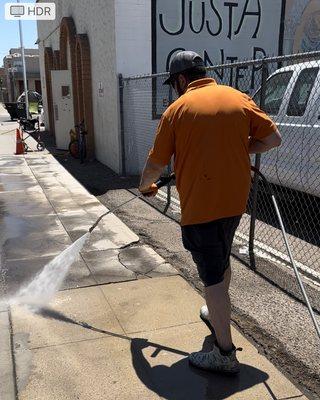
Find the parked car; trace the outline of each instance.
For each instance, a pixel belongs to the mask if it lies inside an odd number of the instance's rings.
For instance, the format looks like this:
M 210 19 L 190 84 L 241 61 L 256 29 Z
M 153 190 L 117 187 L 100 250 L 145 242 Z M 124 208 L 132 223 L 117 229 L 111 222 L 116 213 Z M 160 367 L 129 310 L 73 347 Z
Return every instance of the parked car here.
M 9 102 L 3 103 L 10 116 L 12 120 L 21 118 L 25 118 L 26 114 L 25 108 L 25 93 L 23 92 L 18 98 L 16 102 Z M 28 91 L 29 109 L 29 114 L 38 114 L 41 112 L 42 100 L 42 96 L 38 92 L 32 91 Z
M 266 85 L 265 104 L 264 109 L 277 124 L 283 139 L 280 147 L 261 157 L 261 169 L 269 180 L 274 183 L 286 187 L 320 197 L 320 111 L 319 107 L 320 101 L 320 61 L 310 61 L 285 67 L 277 70 L 268 79 Z M 258 105 L 260 100 L 260 88 L 253 98 Z
M 23 103 L 21 106 L 22 110 L 20 109 L 18 109 L 18 103 L 16 102 L 5 102 L 4 105 L 5 108 L 9 114 L 12 121 L 13 120 L 18 119 L 20 116 L 25 115 L 25 107 Z
M 28 97 L 29 103 L 37 103 L 42 104 L 42 95 L 35 91 L 29 91 L 28 89 Z M 24 92 L 18 97 L 17 102 L 25 102 L 25 92 Z

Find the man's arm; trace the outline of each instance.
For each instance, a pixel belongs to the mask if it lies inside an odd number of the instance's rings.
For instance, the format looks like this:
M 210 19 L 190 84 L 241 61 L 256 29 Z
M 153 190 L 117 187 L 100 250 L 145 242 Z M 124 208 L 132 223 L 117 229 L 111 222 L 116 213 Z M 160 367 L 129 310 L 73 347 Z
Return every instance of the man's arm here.
M 140 182 L 139 191 L 142 193 L 146 193 L 150 192 L 150 195 L 155 195 L 157 191 L 156 187 L 151 186 L 160 178 L 160 177 L 164 169 L 164 166 L 158 164 L 148 159 L 145 166 L 143 171 L 142 174 Z
M 272 119 L 261 109 L 257 105 L 250 96 L 246 96 L 247 104 L 247 109 L 249 113 L 250 122 L 249 145 L 249 154 L 257 154 L 266 152 L 272 149 L 281 145 L 281 136 L 276 125 Z
M 155 196 L 157 192 L 157 188 L 155 183 L 161 175 L 165 166 L 169 164 L 172 156 L 174 153 L 174 145 L 175 147 L 174 138 L 173 126 L 168 115 L 168 109 L 163 115 L 159 124 L 153 148 L 151 149 L 142 174 L 139 189 L 142 194 L 149 193 L 150 196 Z
M 250 136 L 249 145 L 249 153 L 252 154 L 258 154 L 266 152 L 272 149 L 273 148 L 280 146 L 282 141 L 281 136 L 278 130 L 276 130 L 271 134 L 262 139 L 258 139 L 251 137 Z

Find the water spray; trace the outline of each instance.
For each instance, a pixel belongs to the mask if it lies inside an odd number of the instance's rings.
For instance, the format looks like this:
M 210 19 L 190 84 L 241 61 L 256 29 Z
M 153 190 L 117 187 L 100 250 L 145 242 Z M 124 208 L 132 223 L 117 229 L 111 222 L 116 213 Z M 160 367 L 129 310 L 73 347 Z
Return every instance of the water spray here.
M 43 269 L 29 284 L 21 289 L 8 301 L 5 303 L 12 305 L 27 305 L 31 311 L 35 311 L 51 301 L 63 282 L 71 266 L 77 258 L 94 229 L 95 229 L 103 218 L 129 203 L 148 194 L 148 193 L 136 195 L 129 200 L 117 206 L 101 215 L 85 234 L 83 235 L 46 265 Z M 168 184 L 174 178 L 174 174 L 162 177 L 155 183 L 158 189 Z

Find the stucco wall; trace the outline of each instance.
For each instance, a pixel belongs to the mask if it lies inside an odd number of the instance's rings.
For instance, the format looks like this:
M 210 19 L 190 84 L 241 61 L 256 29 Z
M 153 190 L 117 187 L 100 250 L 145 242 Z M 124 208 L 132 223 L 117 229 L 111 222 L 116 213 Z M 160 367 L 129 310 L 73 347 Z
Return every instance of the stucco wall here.
M 72 17 L 78 34 L 86 33 L 89 39 L 91 52 L 92 89 L 95 139 L 95 151 L 97 159 L 111 168 L 118 172 L 120 167 L 118 104 L 118 88 L 116 70 L 115 41 L 115 13 L 114 0 L 96 0 L 92 1 L 80 0 L 55 0 L 57 15 L 56 21 L 38 21 L 38 34 L 41 41 L 39 45 L 40 53 L 40 64 L 43 89 L 45 93 L 44 64 L 44 46 L 50 47 L 54 50 L 59 50 L 59 39 L 60 35 L 59 24 L 62 17 Z M 103 96 L 98 94 L 99 87 L 103 87 Z
M 152 33 L 151 0 L 115 0 L 115 15 L 117 67 L 118 72 L 125 77 L 148 74 L 152 74 Z M 125 81 L 124 94 L 124 120 L 126 165 L 127 173 L 134 175 L 140 174 L 144 165 L 148 151 L 152 145 L 158 123 L 158 120 L 152 119 L 152 83 L 150 79 L 134 81 Z
M 117 71 L 125 76 L 130 76 L 146 74 L 150 74 L 152 71 L 151 46 L 152 42 L 151 27 L 151 4 L 150 0 L 115 0 L 115 17 L 116 45 Z

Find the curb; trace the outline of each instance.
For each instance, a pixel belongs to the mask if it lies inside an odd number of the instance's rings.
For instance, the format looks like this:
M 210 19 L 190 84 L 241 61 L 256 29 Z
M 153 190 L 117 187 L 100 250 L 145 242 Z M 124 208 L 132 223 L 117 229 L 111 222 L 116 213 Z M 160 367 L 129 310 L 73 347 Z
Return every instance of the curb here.
M 0 400 L 16 400 L 16 385 L 14 375 L 15 375 L 15 371 L 12 353 L 13 352 L 12 345 L 10 323 L 9 311 L 0 311 L 0 333 L 1 331 L 0 340 L 1 358 L 0 367 Z

